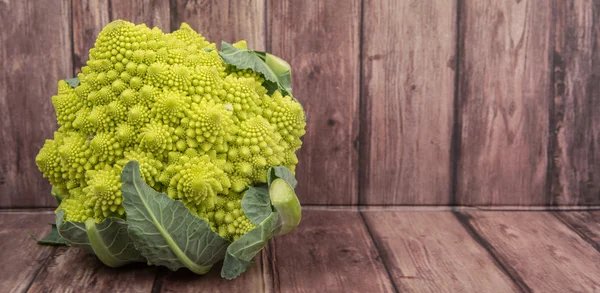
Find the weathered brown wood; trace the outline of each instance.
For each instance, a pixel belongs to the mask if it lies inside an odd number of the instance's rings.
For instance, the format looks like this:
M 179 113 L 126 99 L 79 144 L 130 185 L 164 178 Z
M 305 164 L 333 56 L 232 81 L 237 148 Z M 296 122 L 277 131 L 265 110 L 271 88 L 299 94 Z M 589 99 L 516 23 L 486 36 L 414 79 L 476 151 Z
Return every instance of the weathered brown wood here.
M 600 205 L 600 146 L 598 142 L 600 138 L 600 85 L 600 2 L 591 0 L 555 2 L 555 22 L 554 87 L 554 111 L 553 115 L 555 132 L 553 133 L 554 153 L 554 176 L 552 182 L 552 203 L 562 205 Z
M 35 280 L 32 284 L 28 292 L 151 292 L 157 268 L 155 267 L 149 267 L 145 264 L 133 264 L 118 268 L 111 268 L 106 266 L 98 260 L 96 256 L 88 254 L 79 249 L 67 247 L 60 247 L 56 251 L 47 261 Z
M 519 291 L 507 274 L 495 264 L 489 253 L 475 241 L 457 220 L 451 212 L 404 212 L 382 211 L 364 211 L 363 215 L 376 243 L 380 247 L 383 260 L 400 292 L 515 292 Z
M 593 292 L 600 291 L 600 253 L 573 231 L 551 214 L 547 212 L 470 212 L 468 222 L 480 236 L 487 240 L 492 250 L 504 265 L 511 267 L 516 275 L 534 292 Z
M 110 0 L 112 9 L 111 20 L 122 19 L 138 24 L 145 23 L 149 28 L 156 27 L 160 28 L 163 32 L 167 33 L 171 32 L 170 21 L 170 6 L 169 1 L 157 0 L 134 0 L 130 1 Z
M 555 215 L 576 232 L 585 240 L 594 246 L 600 253 L 600 210 L 593 211 L 581 211 L 559 212 L 555 212 Z
M 98 35 L 104 26 L 110 22 L 108 5 L 110 0 L 81 0 L 72 2 L 73 16 L 73 24 L 72 31 L 73 35 L 74 65 L 77 71 L 80 71 L 80 68 L 86 64 L 87 60 L 89 60 L 89 51 L 93 46 Z
M 228 280 L 221 278 L 220 274 L 221 266 L 220 264 L 214 266 L 208 274 L 201 276 L 196 275 L 189 271 L 175 272 L 169 272 L 165 275 L 159 278 L 155 283 L 160 285 L 155 286 L 155 292 L 198 292 L 199 288 L 210 288 L 210 292 L 217 293 L 223 292 L 227 293 L 264 292 L 272 292 L 272 280 L 270 272 L 270 265 L 263 250 L 255 259 L 255 264 L 239 277 L 233 280 Z
M 275 291 L 280 292 L 393 292 L 393 288 L 377 251 L 358 211 L 323 210 L 323 211 L 310 210 L 304 211 L 302 222 L 296 231 L 276 238 L 271 241 L 272 259 L 275 281 Z
M 210 41 L 216 43 L 220 47 L 221 41 L 226 41 L 232 43 L 242 39 L 247 41 L 249 48 L 259 50 L 265 50 L 266 37 L 265 34 L 265 1 L 250 1 L 246 0 L 226 1 L 221 1 L 215 0 L 205 1 L 195 0 L 191 1 L 185 0 L 176 0 L 171 11 L 172 19 L 171 21 L 173 29 L 177 29 L 182 22 L 186 22 Z
M 355 0 L 317 1 L 285 1 L 271 0 L 268 5 L 268 49 L 274 54 L 288 61 L 292 67 L 294 96 L 302 103 L 307 114 L 307 134 L 303 137 L 304 144 L 298 155 L 300 162 L 297 167 L 297 176 L 300 183 L 298 193 L 302 203 L 319 204 L 354 204 L 358 202 L 357 192 L 358 159 L 359 85 L 360 1 Z
M 72 63 L 70 29 L 70 0 L 52 0 L 34 4 L 27 1 L 13 1 L 0 3 L 0 61 L 0 150 L 0 207 L 17 207 L 52 206 L 56 204 L 54 199 L 46 194 L 51 190 L 47 180 L 42 177 L 35 163 L 35 157 L 47 138 L 52 136 L 53 131 L 57 129 L 51 98 L 57 91 L 57 83 L 59 79 L 72 77 Z
M 362 184 L 361 204 L 378 204 L 429 205 L 450 203 L 451 160 L 450 151 L 453 122 L 453 106 L 454 102 L 456 31 L 456 1 L 364 1 L 363 64 L 363 92 L 361 102 L 361 151 L 360 167 Z
M 9 212 L 11 213 L 0 212 L 0 287 L 2 292 L 25 292 L 38 273 L 45 263 L 50 254 L 54 251 L 54 247 L 38 245 L 27 233 L 31 233 L 40 238 L 45 236 L 51 227 L 47 223 L 54 220 L 54 213 Z
M 463 205 L 544 205 L 547 200 L 548 139 L 551 80 L 550 61 L 551 51 L 552 1 L 538 0 L 506 1 L 488 1 L 466 0 L 461 4 L 459 36 L 459 105 L 460 141 L 457 174 L 457 203 Z

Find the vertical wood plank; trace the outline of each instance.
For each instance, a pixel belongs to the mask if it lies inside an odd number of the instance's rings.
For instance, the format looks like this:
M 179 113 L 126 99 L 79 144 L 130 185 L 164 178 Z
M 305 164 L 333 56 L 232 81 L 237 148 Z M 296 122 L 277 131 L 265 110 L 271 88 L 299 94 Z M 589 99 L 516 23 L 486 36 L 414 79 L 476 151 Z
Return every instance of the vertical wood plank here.
M 0 69 L 0 151 L 0 207 L 18 207 L 55 206 L 55 200 L 49 195 L 50 187 L 46 179 L 42 177 L 35 163 L 35 157 L 46 139 L 52 136 L 53 131 L 57 129 L 51 98 L 57 91 L 58 79 L 69 78 L 73 75 L 70 23 L 71 8 L 69 0 L 53 0 L 44 2 L 18 1 L 0 2 Z
M 506 265 L 512 267 L 520 279 L 534 292 L 593 292 L 600 291 L 600 253 L 573 231 L 548 212 L 474 212 L 467 214 L 471 217 L 468 221 L 478 234 L 489 242 L 499 259 Z
M 80 71 L 81 67 L 84 66 L 89 59 L 89 51 L 94 45 L 96 39 L 102 28 L 110 22 L 109 15 L 109 0 L 80 0 L 72 2 L 73 8 L 73 35 L 74 63 L 76 71 Z
M 487 1 L 465 0 L 460 11 L 459 61 L 459 94 L 460 152 L 457 171 L 457 203 L 465 205 L 546 205 L 547 186 L 549 117 L 551 86 L 550 56 L 551 48 L 552 1 L 540 0 L 505 1 Z
M 300 183 L 298 191 L 301 202 L 307 204 L 354 204 L 358 202 L 357 194 L 358 156 L 359 86 L 360 0 L 312 1 L 284 1 L 270 0 L 268 4 L 268 49 L 274 54 L 288 61 L 292 67 L 294 96 L 302 103 L 307 114 L 307 134 L 303 137 L 304 144 L 298 155 L 300 163 L 297 168 L 297 176 Z
M 108 267 L 98 260 L 96 256 L 86 253 L 82 250 L 76 248 L 64 247 L 60 247 L 56 251 L 49 259 L 32 284 L 28 292 L 136 292 L 151 292 L 155 275 L 157 270 L 157 267 L 149 267 L 145 264 L 133 264 L 117 268 L 112 268 Z
M 552 189 L 552 203 L 562 205 L 600 205 L 600 121 L 600 58 L 600 2 L 591 0 L 581 1 L 556 1 L 554 72 L 554 109 L 553 118 L 555 122 L 554 145 L 554 173 Z
M 208 274 L 201 276 L 196 275 L 187 270 L 183 270 L 175 272 L 169 272 L 163 277 L 159 279 L 156 283 L 160 284 L 160 291 L 154 292 L 176 292 L 181 293 L 192 292 L 198 292 L 198 288 L 210 288 L 210 292 L 215 293 L 229 293 L 262 292 L 268 293 L 272 292 L 272 280 L 270 275 L 265 271 L 270 269 L 270 264 L 266 258 L 264 249 L 255 259 L 254 265 L 237 278 L 233 280 L 228 280 L 221 278 L 220 273 L 221 269 L 221 265 L 215 265 Z
M 363 215 L 376 243 L 382 250 L 382 259 L 391 272 L 391 276 L 401 292 L 515 292 L 519 291 L 510 278 L 502 269 L 497 266 L 486 250 L 477 243 L 462 226 L 451 212 L 405 212 L 383 211 L 364 211 Z
M 168 33 L 173 29 L 170 26 L 170 1 L 156 0 L 133 0 L 129 1 L 109 0 L 111 3 L 111 20 L 115 20 L 120 19 L 129 21 L 135 24 L 145 23 L 149 28 L 156 27 L 160 28 L 163 32 Z
M 366 149 L 361 156 L 361 203 L 380 205 L 429 205 L 450 203 L 450 151 L 453 122 L 453 107 L 454 101 L 456 30 L 456 1 L 402 1 L 364 1 L 363 66 L 363 87 L 361 116 L 361 148 Z
M 303 219 L 297 230 L 289 234 L 274 238 L 271 242 L 273 268 L 276 282 L 275 287 L 276 292 L 390 292 L 394 290 L 379 256 L 358 211 L 338 210 L 306 210 L 303 214 Z
M 600 210 L 595 210 L 593 211 L 573 211 L 555 212 L 555 215 L 576 232 L 586 241 L 594 246 L 600 253 Z
M 224 1 L 212 0 L 208 1 L 192 0 L 194 1 L 182 0 L 175 0 L 174 10 L 171 11 L 172 19 L 172 29 L 177 29 L 182 22 L 186 22 L 193 28 L 205 37 L 211 42 L 215 42 L 220 47 L 221 41 L 226 41 L 232 43 L 242 39 L 246 40 L 249 48 L 259 50 L 265 50 L 266 37 L 265 34 L 265 1 L 252 1 L 246 0 Z
M 3 292 L 25 292 L 54 249 L 53 247 L 40 245 L 27 234 L 31 233 L 39 237 L 44 237 L 50 228 L 49 222 L 54 220 L 54 213 L 34 213 L 30 212 L 8 213 L 0 213 L 0 273 L 0 284 Z

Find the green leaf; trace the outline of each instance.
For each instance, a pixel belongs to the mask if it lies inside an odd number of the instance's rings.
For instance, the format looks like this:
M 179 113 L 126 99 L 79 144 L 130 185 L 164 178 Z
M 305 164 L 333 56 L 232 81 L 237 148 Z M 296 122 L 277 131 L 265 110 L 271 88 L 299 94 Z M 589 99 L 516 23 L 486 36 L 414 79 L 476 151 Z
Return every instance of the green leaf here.
M 67 82 L 70 86 L 71 84 L 71 87 L 76 88 L 80 83 L 80 82 L 79 78 L 75 77 L 76 78 L 64 79 L 66 83 Z
M 28 234 L 41 245 L 64 246 L 68 246 L 68 242 L 62 237 L 60 235 L 57 230 L 56 224 L 52 223 L 50 223 L 51 227 L 51 229 L 48 233 L 43 239 L 39 240 L 32 234 Z
M 250 69 L 263 75 L 265 79 L 263 85 L 267 90 L 270 95 L 276 90 L 279 90 L 284 95 L 292 96 L 291 89 L 291 68 L 283 59 L 265 52 L 238 48 L 222 40 L 221 49 L 219 54 L 225 63 L 232 65 L 240 69 Z
M 262 222 L 269 216 L 272 211 L 271 202 L 269 196 L 269 189 L 265 186 L 261 186 L 257 187 L 250 187 L 245 193 L 242 199 L 241 203 L 242 209 L 247 217 L 254 225 L 258 225 Z
M 267 218 L 258 226 L 242 236 L 228 247 L 221 272 L 222 277 L 230 280 L 237 277 L 251 266 L 254 258 L 267 244 L 267 242 L 272 238 L 274 230 L 277 230 L 280 223 L 278 220 L 278 214 L 275 212 L 271 212 Z
M 278 167 L 274 167 L 270 168 L 267 174 L 267 182 L 269 186 L 270 186 L 273 181 L 278 178 L 280 178 L 287 182 L 294 190 L 297 185 L 297 181 L 293 173 L 287 168 L 283 166 L 276 166 Z
M 301 220 L 301 205 L 293 189 L 288 182 L 281 178 L 277 178 L 270 183 L 269 191 L 271 202 L 279 214 L 281 224 L 280 229 L 273 232 L 277 235 L 282 235 L 293 231 L 299 224 Z
M 123 219 L 117 218 L 107 218 L 98 224 L 90 217 L 85 223 L 88 238 L 96 256 L 106 265 L 110 267 L 117 267 L 134 262 L 144 262 L 146 261 L 136 249 L 127 232 L 127 224 Z
M 127 214 L 128 230 L 136 246 L 147 260 L 154 265 L 163 265 L 174 271 L 182 267 L 186 267 L 196 274 L 206 274 L 214 264 L 222 259 L 230 242 L 211 230 L 208 223 L 204 220 L 193 214 L 185 207 L 181 201 L 174 200 L 165 195 L 154 190 L 143 181 L 140 174 L 139 163 L 131 160 L 125 167 L 121 175 L 122 189 L 124 199 L 123 204 Z
M 263 187 L 250 187 L 242 199 L 242 208 L 247 217 L 257 226 L 234 242 L 228 247 L 221 273 L 222 278 L 232 279 L 237 277 L 250 267 L 254 258 L 267 244 L 272 237 L 290 232 L 297 227 L 301 219 L 301 207 L 292 187 L 298 183 L 289 169 L 280 166 L 269 169 L 267 174 L 269 187 L 268 191 Z M 255 223 L 262 218 L 260 224 Z
M 89 241 L 86 228 L 84 223 L 72 222 L 64 220 L 64 210 L 60 210 L 56 215 L 56 221 L 57 229 L 60 235 L 72 246 L 77 247 L 87 252 L 87 253 L 94 254 L 94 251 Z
M 100 223 L 96 223 L 91 217 L 84 223 L 64 221 L 64 211 L 61 210 L 57 215 L 57 225 L 60 235 L 71 244 L 71 246 L 78 247 L 89 253 L 94 254 L 106 265 L 110 267 L 117 267 L 134 262 L 145 262 L 145 260 L 136 249 L 127 232 L 127 224 L 125 220 L 118 218 L 107 218 Z
M 59 194 L 58 190 L 54 187 L 52 187 L 51 191 L 51 195 L 56 199 L 59 205 L 61 204 L 62 200 L 64 197 L 64 195 Z

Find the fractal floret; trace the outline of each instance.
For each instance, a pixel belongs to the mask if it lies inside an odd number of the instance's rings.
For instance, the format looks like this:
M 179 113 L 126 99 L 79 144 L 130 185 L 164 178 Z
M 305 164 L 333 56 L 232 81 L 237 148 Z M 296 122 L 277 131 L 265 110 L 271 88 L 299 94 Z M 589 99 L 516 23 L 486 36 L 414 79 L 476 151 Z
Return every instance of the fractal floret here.
M 164 33 L 159 29 L 117 20 L 104 27 L 89 54 L 89 60 L 76 78 L 58 81 L 58 94 L 51 98 L 59 127 L 53 138 L 46 141 L 35 159 L 39 169 L 61 199 L 57 212 L 58 233 L 69 243 L 95 254 L 108 265 L 116 266 L 135 261 L 142 261 L 175 269 L 184 266 L 197 273 L 203 273 L 222 257 L 230 270 L 224 277 L 236 277 L 252 262 L 247 250 L 241 256 L 229 251 L 257 248 L 243 247 L 244 237 L 264 236 L 265 229 L 274 237 L 300 218 L 299 204 L 293 192 L 295 186 L 296 152 L 301 146 L 306 124 L 303 106 L 292 96 L 289 64 L 268 53 L 248 49 L 244 40 L 231 45 L 223 41 L 220 50 L 185 23 L 173 33 Z M 112 248 L 102 237 L 111 237 L 121 242 Z M 108 233 L 111 226 L 123 226 L 127 232 Z M 199 252 L 203 246 L 210 246 L 211 259 Z M 290 188 L 269 189 L 283 180 Z M 163 240 L 148 239 L 154 232 Z M 78 229 L 88 233 L 69 233 Z

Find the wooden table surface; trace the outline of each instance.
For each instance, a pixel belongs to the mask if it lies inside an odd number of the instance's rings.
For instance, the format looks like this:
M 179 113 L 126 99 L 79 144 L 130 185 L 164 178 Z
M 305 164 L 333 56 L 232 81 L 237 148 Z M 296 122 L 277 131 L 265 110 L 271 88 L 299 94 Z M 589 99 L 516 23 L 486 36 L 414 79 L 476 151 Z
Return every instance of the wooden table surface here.
M 265 251 L 258 256 L 252 268 L 236 280 L 228 281 L 220 278 L 218 265 L 206 276 L 197 276 L 183 269 L 174 273 L 163 268 L 132 265 L 117 269 L 106 268 L 94 257 L 74 248 L 41 246 L 29 237 L 28 232 L 43 236 L 54 218 L 51 211 L 0 211 L 0 292 L 476 292 L 600 292 L 600 210 L 574 211 L 490 211 L 474 209 L 449 209 L 360 208 L 307 207 L 299 230 L 272 240 Z

